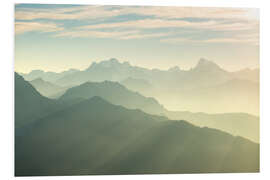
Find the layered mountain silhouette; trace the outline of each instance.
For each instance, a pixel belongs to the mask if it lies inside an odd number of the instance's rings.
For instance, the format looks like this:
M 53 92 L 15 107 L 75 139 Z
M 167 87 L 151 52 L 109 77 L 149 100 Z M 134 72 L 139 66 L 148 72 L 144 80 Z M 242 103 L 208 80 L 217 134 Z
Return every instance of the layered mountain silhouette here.
M 69 88 L 59 86 L 47 81 L 45 81 L 41 78 L 38 78 L 31 81 L 29 81 L 31 85 L 33 85 L 36 89 L 38 91 L 44 96 L 54 98 L 60 97 L 63 93 L 64 95 L 65 90 Z
M 138 93 L 129 90 L 122 85 L 117 82 L 106 81 L 102 82 L 87 82 L 78 86 L 69 89 L 58 99 L 62 101 L 65 100 L 70 100 L 74 99 L 81 98 L 87 99 L 95 96 L 99 96 L 114 104 L 124 106 L 130 109 L 140 109 L 148 113 L 153 114 L 164 114 L 165 110 L 163 106 L 158 103 L 154 98 L 146 97 L 145 97 Z
M 17 128 L 22 127 L 27 124 L 54 111 L 56 111 L 58 107 L 56 101 L 47 98 L 41 95 L 31 84 L 24 80 L 21 76 L 16 73 L 15 74 L 15 127 Z
M 39 119 L 27 127 L 23 136 L 16 136 L 15 157 L 15 176 L 52 175 L 120 174 L 190 173 L 223 172 L 259 172 L 259 145 L 243 138 L 234 136 L 214 129 L 196 127 L 184 121 L 170 121 L 165 117 L 150 115 L 138 110 L 130 110 L 120 106 L 113 105 L 99 97 L 93 97 L 93 98 L 83 101 Z
M 116 101 L 122 99 L 131 97 L 142 100 L 149 99 L 130 91 L 120 84 L 115 82 L 87 83 L 70 89 L 58 100 L 52 100 L 42 96 L 31 84 L 15 72 L 15 124 L 16 128 L 15 139 L 15 176 L 52 175 L 78 175 L 101 174 L 126 174 L 183 173 L 230 172 L 259 172 L 259 144 L 238 136 L 233 136 L 227 133 L 214 129 L 197 127 L 183 120 L 172 121 L 163 116 L 151 115 L 137 109 L 128 109 L 122 106 L 113 104 L 94 94 Z M 124 95 L 119 97 L 104 96 L 105 91 L 117 92 Z M 151 102 L 158 103 L 151 98 Z M 163 110 L 162 106 L 157 106 Z M 137 106 L 141 105 L 137 102 Z
M 163 93 L 166 95 L 156 95 L 153 90 L 152 96 L 156 97 L 161 103 L 166 105 L 170 109 L 179 109 L 189 111 L 199 112 L 216 113 L 244 112 L 256 115 L 259 115 L 259 93 L 260 95 L 259 83 L 247 80 L 236 79 L 232 79 L 222 83 L 211 86 L 204 87 L 185 90 L 184 89 L 176 91 L 167 91 Z
M 206 127 L 218 129 L 229 133 L 233 135 L 236 135 L 241 136 L 258 143 L 260 142 L 260 122 L 259 117 L 244 113 L 232 113 L 216 114 L 198 113 L 194 113 L 186 111 L 168 111 L 167 110 L 166 115 L 168 118 L 177 120 L 178 119 L 183 119 L 195 125 L 202 127 Z
M 30 73 L 26 74 L 28 73 L 23 73 L 19 74 L 21 75 L 26 79 L 24 80 L 31 81 L 38 78 L 42 78 L 43 80 L 53 82 L 60 78 L 61 78 L 67 75 L 72 74 L 79 71 L 80 70 L 74 69 L 69 69 L 69 70 L 58 73 L 54 72 L 49 72 L 51 71 L 46 72 L 41 70 L 32 70 Z
M 259 115 L 259 108 L 258 104 L 259 100 L 259 69 L 245 69 L 234 72 L 230 72 L 225 70 L 214 62 L 201 58 L 195 67 L 188 70 L 182 70 L 177 66 L 174 67 L 167 70 L 151 69 L 133 66 L 127 62 L 120 63 L 117 59 L 114 58 L 104 61 L 92 63 L 89 67 L 82 71 L 74 70 L 68 73 L 67 72 L 59 73 L 58 78 L 54 78 L 51 82 L 59 86 L 75 86 L 90 81 L 97 82 L 101 82 L 106 80 L 111 81 L 116 81 L 121 83 L 131 90 L 137 91 L 146 96 L 153 96 L 169 109 L 176 110 L 185 110 L 197 112 L 201 111 L 209 113 L 217 113 L 244 112 Z M 233 87 L 230 83 L 232 81 L 238 81 L 243 87 L 240 87 L 237 83 L 234 83 L 238 88 Z M 27 79 L 31 75 L 36 73 L 33 72 L 23 76 Z M 218 88 L 224 93 L 219 93 L 213 89 Z M 232 99 L 235 101 L 234 106 L 231 106 Z M 254 86 L 258 88 L 249 88 L 248 86 Z M 249 98 L 249 103 L 247 103 L 247 94 Z M 223 85 L 224 89 L 220 89 Z M 228 97 L 228 99 L 224 99 L 224 97 Z M 219 102 L 220 98 L 222 102 Z M 211 94 L 215 91 L 213 95 Z
M 235 77 L 235 78 L 247 80 L 259 83 L 260 73 L 259 69 L 251 69 L 248 68 L 234 72 L 233 73 Z
M 151 84 L 146 80 L 142 79 L 138 79 L 130 77 L 120 82 L 122 84 L 129 89 L 132 90 L 139 92 L 145 92 L 149 91 L 149 95 L 150 93 L 150 91 L 154 89 L 153 85 Z
M 161 105 L 158 101 L 153 98 L 146 97 L 137 92 L 132 91 L 126 88 L 122 85 L 116 82 L 106 81 L 102 82 L 88 82 L 78 86 L 68 89 L 65 94 L 58 99 L 61 101 L 72 101 L 72 99 L 87 99 L 95 96 L 99 96 L 112 103 L 116 105 L 120 105 L 130 109 L 139 109 L 147 113 L 159 115 L 163 115 L 173 119 L 179 120 L 180 119 L 185 120 L 199 126 L 219 129 L 225 131 L 234 135 L 239 135 L 247 138 L 255 142 L 259 142 L 259 117 L 243 113 L 212 114 L 200 113 L 193 113 L 185 111 L 170 111 Z
M 38 119 L 58 110 L 63 109 L 71 105 L 79 102 L 83 100 L 81 99 L 73 99 L 71 103 L 71 101 L 61 101 L 48 98 L 41 95 L 29 82 L 24 80 L 24 78 L 17 73 L 15 71 L 15 129 L 19 129 L 24 127 Z
M 33 71 L 29 74 L 15 74 L 15 176 L 70 175 L 118 174 L 150 174 L 173 173 L 201 173 L 234 172 L 259 172 L 259 117 L 244 113 L 249 112 L 256 114 L 259 108 L 259 70 L 251 70 L 247 69 L 235 72 L 228 72 L 209 60 L 201 59 L 195 67 L 187 71 L 183 70 L 176 66 L 167 70 L 149 69 L 133 66 L 126 62 L 121 63 L 115 58 L 97 63 L 92 63 L 85 71 L 73 70 L 60 73 Z M 64 92 L 57 93 L 58 88 L 71 87 Z M 236 113 L 209 114 L 205 112 L 228 112 L 227 111 Z M 167 110 L 175 108 L 182 111 L 173 111 Z M 54 96 L 56 100 L 48 98 L 43 95 L 50 97 Z M 194 110 L 203 113 L 190 113 Z

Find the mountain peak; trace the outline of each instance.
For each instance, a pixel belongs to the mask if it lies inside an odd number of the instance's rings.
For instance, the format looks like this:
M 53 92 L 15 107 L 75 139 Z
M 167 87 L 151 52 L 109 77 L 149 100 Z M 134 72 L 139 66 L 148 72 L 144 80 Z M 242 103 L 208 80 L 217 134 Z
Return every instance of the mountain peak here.
M 38 77 L 40 78 L 37 78 L 31 81 L 32 82 L 45 82 L 42 78 Z
M 179 70 L 181 69 L 177 66 L 176 66 L 169 68 L 168 71 L 175 72 L 181 71 Z
M 116 58 L 112 58 L 108 60 L 111 62 L 114 63 L 119 63 L 119 62 Z
M 221 69 L 217 64 L 211 61 L 204 58 L 200 58 L 200 59 L 197 64 L 195 68 L 195 69 L 199 70 L 198 69 L 206 70 Z
M 115 67 L 121 67 L 126 68 L 130 67 L 130 63 L 126 61 L 122 63 L 120 62 L 115 58 L 109 58 L 111 59 L 100 61 L 102 62 L 93 62 L 88 69 L 88 70 L 94 67 L 108 68 Z

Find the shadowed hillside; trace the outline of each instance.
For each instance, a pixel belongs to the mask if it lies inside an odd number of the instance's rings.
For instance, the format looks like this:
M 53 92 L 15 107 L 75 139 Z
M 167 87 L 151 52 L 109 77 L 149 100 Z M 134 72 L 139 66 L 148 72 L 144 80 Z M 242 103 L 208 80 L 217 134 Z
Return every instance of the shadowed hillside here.
M 216 114 L 198 113 L 194 113 L 186 111 L 168 111 L 167 110 L 166 115 L 168 118 L 177 120 L 178 119 L 183 119 L 197 126 L 204 127 L 206 127 L 218 129 L 229 133 L 235 135 L 241 136 L 253 141 L 257 143 L 259 143 L 260 139 L 260 121 L 259 117 L 244 113 L 232 113 Z
M 50 98 L 51 97 L 55 97 L 60 96 L 64 93 L 67 88 L 59 86 L 47 81 L 45 81 L 41 78 L 36 78 L 38 79 L 35 79 L 31 81 L 30 80 L 30 84 L 34 86 L 42 95 Z
M 158 103 L 154 98 L 147 98 L 136 92 L 131 91 L 126 88 L 122 85 L 116 82 L 106 81 L 102 82 L 87 82 L 78 86 L 69 89 L 65 92 L 63 96 L 61 96 L 59 100 L 71 100 L 75 98 L 83 98 L 87 99 L 92 97 L 95 96 L 99 96 L 114 104 L 119 105 L 121 105 L 131 109 L 140 109 L 148 113 L 155 114 L 164 114 L 164 110 L 163 106 Z
M 65 109 L 51 114 L 46 117 L 40 119 L 28 127 L 24 135 L 16 138 L 16 152 L 15 172 L 16 176 L 35 175 L 71 175 L 94 174 L 138 174 L 161 173 L 195 173 L 218 172 L 259 172 L 259 145 L 240 137 L 235 137 L 226 133 L 213 129 L 201 128 L 194 126 L 184 121 L 170 121 L 166 118 L 158 116 L 148 115 L 139 110 L 129 110 L 122 107 L 113 105 L 98 97 L 94 97 Z
M 39 118 L 52 112 L 57 110 L 58 106 L 56 101 L 52 100 L 42 96 L 31 84 L 24 80 L 21 76 L 16 73 L 15 74 L 15 127 L 18 128 L 23 126 Z
M 221 130 L 236 135 L 242 136 L 259 143 L 259 118 L 245 113 L 233 113 L 217 114 L 195 113 L 188 112 L 182 111 L 170 111 L 164 108 L 159 102 L 152 98 L 147 98 L 136 92 L 127 89 L 123 86 L 116 82 L 105 81 L 103 82 L 88 82 L 70 89 L 58 100 L 63 101 L 72 101 L 77 98 L 87 99 L 95 96 L 99 96 L 112 103 L 112 104 L 121 105 L 127 108 L 134 109 L 139 109 L 145 112 L 158 115 L 163 115 L 169 117 L 169 119 L 175 119 L 177 120 L 182 119 L 192 123 L 192 124 L 204 127 L 204 126 Z

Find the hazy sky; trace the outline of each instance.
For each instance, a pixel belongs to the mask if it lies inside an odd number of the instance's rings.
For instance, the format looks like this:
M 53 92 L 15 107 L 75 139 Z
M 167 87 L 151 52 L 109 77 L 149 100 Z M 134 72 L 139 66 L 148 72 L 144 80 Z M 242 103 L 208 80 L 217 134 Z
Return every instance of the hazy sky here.
M 116 58 L 122 61 L 128 61 L 133 65 L 141 66 L 149 68 L 154 68 L 167 69 L 173 66 L 178 66 L 182 69 L 188 69 L 194 66 L 201 57 L 214 61 L 224 68 L 232 71 L 247 67 L 254 68 L 259 68 L 259 13 L 258 9 L 223 8 L 197 8 L 175 7 L 129 6 L 94 6 L 18 4 L 15 8 L 15 70 L 19 72 L 28 72 L 34 69 L 41 69 L 47 71 L 62 71 L 70 68 L 85 69 L 94 61 L 99 61 L 111 58 Z

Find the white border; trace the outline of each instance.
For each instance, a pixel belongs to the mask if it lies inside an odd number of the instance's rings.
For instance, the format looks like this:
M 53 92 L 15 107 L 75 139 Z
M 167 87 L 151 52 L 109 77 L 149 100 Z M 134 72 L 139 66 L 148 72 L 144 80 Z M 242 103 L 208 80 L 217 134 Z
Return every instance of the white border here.
M 170 175 L 140 175 L 118 176 L 85 176 L 55 177 L 31 177 L 21 178 L 22 179 L 55 179 L 59 180 L 66 179 L 108 179 L 135 179 L 139 178 L 146 179 L 165 179 L 163 178 L 177 179 L 181 178 L 188 179 L 214 180 L 218 179 L 222 180 L 233 179 L 243 179 L 247 180 L 260 179 L 270 179 L 270 167 L 269 162 L 270 158 L 270 148 L 269 144 L 270 140 L 270 119 L 269 115 L 270 107 L 269 101 L 270 87 L 268 77 L 270 77 L 270 59 L 269 55 L 270 47 L 270 27 L 269 23 L 270 15 L 270 6 L 268 5 L 268 1 L 260 0 L 199 0 L 165 0 L 161 1 L 153 0 L 144 1 L 140 0 L 131 0 L 127 1 L 123 0 L 48 0 L 6 0 L 1 2 L 0 10 L 1 26 L 0 51 L 1 56 L 0 75 L 1 88 L 0 125 L 0 144 L 1 142 L 0 151 L 0 175 L 1 179 L 14 179 L 14 152 L 13 107 L 13 88 L 14 50 L 14 3 L 30 3 L 63 4 L 96 4 L 119 5 L 153 5 L 166 6 L 170 5 L 183 6 L 210 7 L 243 7 L 260 8 L 260 20 L 261 24 L 260 45 L 261 91 L 261 173 L 247 174 L 192 174 Z

